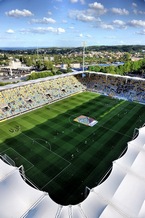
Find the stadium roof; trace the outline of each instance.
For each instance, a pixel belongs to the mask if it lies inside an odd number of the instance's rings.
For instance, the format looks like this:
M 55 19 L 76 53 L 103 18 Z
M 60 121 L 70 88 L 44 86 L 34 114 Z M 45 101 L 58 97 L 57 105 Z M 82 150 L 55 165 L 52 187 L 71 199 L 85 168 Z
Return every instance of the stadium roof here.
M 49 80 L 58 79 L 56 78 L 66 77 L 68 76 L 80 74 L 80 72 L 75 72 L 71 73 L 63 74 L 53 76 L 45 77 L 46 78 L 41 78 L 33 80 L 25 81 L 26 82 L 21 82 L 14 84 L 9 84 L 4 86 L 0 86 L 0 91 L 13 88 L 19 87 L 27 85 L 29 85 L 37 83 L 44 82 Z
M 26 86 L 24 85 L 29 85 L 37 83 L 44 82 L 46 81 L 55 79 L 69 76 L 74 75 L 82 74 L 84 73 L 95 74 L 104 76 L 108 77 L 106 76 L 111 76 L 115 77 L 128 79 L 133 80 L 140 80 L 145 81 L 145 79 L 138 77 L 123 76 L 116 74 L 107 74 L 100 72 L 95 72 L 85 71 L 87 72 L 79 71 L 74 71 L 76 72 L 66 73 L 68 74 L 63 74 L 52 76 L 47 77 L 43 78 L 35 79 L 36 80 L 31 80 L 23 82 L 21 82 L 14 84 L 9 84 L 4 86 L 0 86 L 0 91 L 13 88 L 17 87 Z
M 19 168 L 11 166 L 5 163 L 0 158 L 0 216 L 4 218 L 18 218 L 22 217 L 29 218 L 49 218 L 47 217 L 56 218 L 56 217 L 63 218 L 133 218 L 145 218 L 145 175 L 144 171 L 145 167 L 145 127 L 143 127 L 138 130 L 139 134 L 136 138 L 128 143 L 128 148 L 125 154 L 117 160 L 113 162 L 112 170 L 108 178 L 101 184 L 93 188 L 86 199 L 82 202 L 76 205 L 63 206 L 56 203 L 50 198 L 48 193 L 35 189 L 27 184 L 23 179 L 20 173 Z

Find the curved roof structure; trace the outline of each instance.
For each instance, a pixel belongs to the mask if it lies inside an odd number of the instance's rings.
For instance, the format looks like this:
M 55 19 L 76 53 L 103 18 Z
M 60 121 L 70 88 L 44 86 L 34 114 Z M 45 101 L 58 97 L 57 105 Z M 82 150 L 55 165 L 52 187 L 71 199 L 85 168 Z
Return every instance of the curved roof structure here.
M 64 206 L 56 203 L 50 198 L 48 193 L 35 189 L 27 184 L 23 179 L 19 171 L 19 168 L 11 166 L 5 163 L 0 158 L 0 217 L 5 218 L 49 218 L 47 217 L 56 218 L 145 218 L 145 127 L 139 128 L 139 134 L 136 139 L 129 142 L 127 152 L 119 159 L 113 162 L 112 170 L 110 176 L 101 184 L 91 190 L 87 198 L 82 202 L 80 204 Z

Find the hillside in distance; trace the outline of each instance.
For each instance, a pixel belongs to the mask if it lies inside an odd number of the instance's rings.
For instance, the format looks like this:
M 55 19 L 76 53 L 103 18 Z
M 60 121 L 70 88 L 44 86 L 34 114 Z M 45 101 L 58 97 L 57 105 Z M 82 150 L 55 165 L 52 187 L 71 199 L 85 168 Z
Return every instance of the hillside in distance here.
M 41 47 L 1 47 L 0 50 L 0 52 L 8 53 L 13 54 L 21 54 L 25 53 L 32 54 L 36 54 L 37 50 L 39 50 L 39 55 L 40 53 L 53 54 L 67 54 L 73 52 L 80 52 L 82 51 L 82 47 L 43 47 L 45 48 Z M 144 52 L 145 50 L 145 45 L 124 45 L 108 46 L 104 45 L 98 46 L 95 45 L 89 46 L 86 45 L 86 50 L 87 52 L 92 51 L 100 51 L 117 52 L 127 52 L 131 53 L 140 52 Z

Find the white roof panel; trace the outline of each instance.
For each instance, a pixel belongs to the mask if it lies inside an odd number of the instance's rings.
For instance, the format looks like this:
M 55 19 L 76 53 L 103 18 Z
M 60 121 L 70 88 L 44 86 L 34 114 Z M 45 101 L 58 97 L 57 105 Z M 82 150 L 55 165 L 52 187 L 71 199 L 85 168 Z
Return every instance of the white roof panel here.
M 3 179 L 11 173 L 13 173 L 13 170 L 14 172 L 17 168 L 7 164 L 3 161 L 0 159 L 0 180 L 2 180 Z
M 10 175 L 0 182 L 0 202 L 2 202 L 0 205 L 0 216 L 6 218 L 20 218 L 26 211 L 30 209 L 30 207 L 38 201 L 38 199 L 44 195 L 44 193 L 40 191 L 33 188 L 26 183 L 22 178 L 19 172 L 19 170 L 17 170 L 12 174 Z
M 49 214 L 49 217 L 54 218 L 52 217 L 56 217 L 57 212 L 59 208 L 59 205 L 52 200 L 47 194 L 39 203 L 38 201 L 38 204 L 30 209 L 25 217 L 26 218 L 39 218 L 43 217 L 44 218 L 48 218 L 48 216 Z

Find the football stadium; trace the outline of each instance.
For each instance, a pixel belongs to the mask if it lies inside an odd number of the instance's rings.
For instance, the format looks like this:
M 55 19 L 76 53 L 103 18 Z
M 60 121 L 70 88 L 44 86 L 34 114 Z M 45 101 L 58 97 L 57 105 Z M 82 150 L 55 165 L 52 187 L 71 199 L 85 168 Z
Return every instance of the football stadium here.
M 80 71 L 61 75 L 7 85 L 0 88 L 0 198 L 0 218 L 61 218 L 145 218 L 145 176 L 144 172 L 145 166 L 145 79 L 135 77 L 123 76 L 92 72 L 82 72 Z

